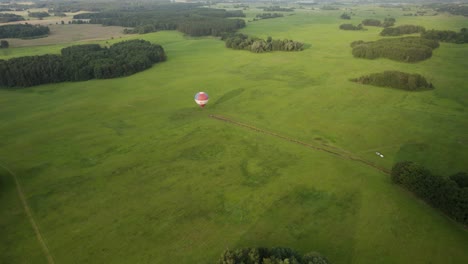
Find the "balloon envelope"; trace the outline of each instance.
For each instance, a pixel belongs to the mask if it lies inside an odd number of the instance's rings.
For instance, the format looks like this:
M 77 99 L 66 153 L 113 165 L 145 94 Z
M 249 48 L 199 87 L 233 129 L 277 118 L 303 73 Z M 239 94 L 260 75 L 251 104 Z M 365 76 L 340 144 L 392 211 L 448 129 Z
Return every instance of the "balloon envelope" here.
M 195 95 L 194 99 L 197 104 L 201 107 L 204 107 L 208 101 L 209 99 L 209 95 L 204 92 L 199 92 Z

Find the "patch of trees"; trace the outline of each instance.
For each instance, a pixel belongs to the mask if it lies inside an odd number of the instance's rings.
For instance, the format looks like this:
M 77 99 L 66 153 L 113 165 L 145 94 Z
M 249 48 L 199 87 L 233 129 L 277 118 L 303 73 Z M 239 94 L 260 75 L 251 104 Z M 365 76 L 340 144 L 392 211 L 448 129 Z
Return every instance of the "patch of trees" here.
M 370 59 L 375 59 L 381 57 L 387 58 L 393 60 L 405 62 L 415 62 L 424 60 L 430 58 L 432 55 L 432 50 L 440 46 L 439 45 L 438 41 L 417 37 L 406 37 L 402 38 L 382 39 L 375 41 L 365 42 L 361 40 L 352 42 L 351 45 L 352 49 L 352 53 L 354 57 Z
M 228 11 L 221 9 L 202 8 L 195 4 L 185 4 L 181 5 L 167 5 L 145 6 L 141 7 L 137 6 L 108 11 L 97 13 L 84 13 L 73 16 L 74 19 L 89 19 L 89 23 L 94 24 L 102 24 L 108 26 L 116 26 L 131 27 L 134 29 L 128 29 L 123 32 L 130 34 L 137 33 L 141 34 L 163 30 L 178 30 L 186 34 L 193 36 L 213 35 L 218 37 L 221 33 L 228 32 L 232 32 L 238 29 L 245 27 L 245 21 L 241 19 L 228 19 L 232 17 L 243 17 L 246 15 L 240 10 Z
M 346 19 L 347 20 L 351 19 L 351 16 L 349 14 L 345 13 L 344 13 L 339 17 L 342 19 Z
M 274 248 L 263 248 L 247 248 L 231 250 L 226 250 L 217 262 L 219 264 L 288 264 L 286 263 L 295 264 L 328 264 L 329 262 L 327 259 L 316 252 L 311 252 L 303 255 L 289 248 L 284 248 L 280 247 Z
M 339 28 L 343 30 L 364 30 L 363 26 L 361 25 L 363 24 L 360 24 L 356 26 L 352 24 L 341 24 Z
M 82 81 L 96 78 L 99 79 L 112 78 L 130 75 L 149 68 L 155 63 L 165 61 L 166 57 L 163 48 L 159 45 L 142 40 L 131 40 L 114 44 L 108 48 L 102 47 L 97 44 L 78 45 L 65 48 L 61 50 L 61 55 L 49 55 L 21 57 L 0 61 L 0 86 L 13 87 L 25 87 L 48 83 L 53 83 L 67 81 Z
M 443 12 L 447 12 L 456 15 L 468 16 L 468 7 L 467 5 L 455 4 L 446 4 L 437 8 L 436 11 Z
M 388 27 L 383 29 L 380 34 L 382 36 L 399 36 L 405 34 L 409 34 L 420 33 L 425 31 L 425 28 L 421 26 L 413 25 L 400 25 L 402 26 L 392 27 Z
M 50 31 L 49 27 L 45 26 L 38 25 L 24 24 L 14 24 L 10 25 L 6 25 L 0 26 L 0 38 L 27 38 L 38 37 L 48 35 Z
M 28 15 L 30 17 L 35 17 L 41 19 L 45 17 L 47 17 L 51 15 L 47 12 L 29 12 Z
M 468 43 L 468 30 L 467 28 L 463 28 L 458 32 L 447 30 L 429 30 L 422 33 L 421 36 L 422 37 L 427 39 L 436 40 L 444 42 L 449 42 L 459 44 Z
M 9 42 L 6 40 L 1 40 L 0 43 L 0 48 L 8 48 L 9 46 Z
M 374 73 L 366 76 L 362 76 L 358 78 L 352 79 L 350 81 L 356 82 L 367 85 L 371 85 L 383 87 L 388 87 L 410 91 L 418 91 L 432 89 L 435 87 L 422 76 L 418 74 L 411 74 L 398 71 L 385 71 L 382 73 Z
M 24 21 L 25 19 L 21 16 L 15 14 L 5 13 L 0 13 L 0 23 L 4 23 L 18 21 Z
M 303 50 L 304 43 L 299 42 L 295 41 L 286 39 L 282 40 L 273 40 L 270 36 L 266 40 L 259 38 L 251 37 L 247 35 L 239 33 L 229 34 L 222 36 L 222 40 L 224 40 L 227 48 L 242 50 L 248 50 L 255 53 L 260 53 L 274 51 L 299 51 Z
M 393 26 L 396 21 L 395 18 L 385 18 L 383 22 L 377 19 L 364 19 L 362 22 L 363 25 L 368 26 L 385 27 L 389 27 Z
M 263 14 L 258 14 L 256 15 L 256 19 L 269 19 L 274 18 L 283 17 L 283 14 L 279 13 L 261 13 Z
M 444 212 L 452 218 L 466 226 L 468 225 L 468 174 L 465 172 L 460 172 L 446 178 L 433 174 L 427 169 L 420 165 L 410 161 L 403 161 L 395 164 L 392 169 L 391 174 L 392 182 L 401 185 L 434 207 L 439 209 Z
M 285 8 L 278 6 L 271 6 L 269 7 L 263 7 L 263 10 L 266 12 L 292 12 L 295 10 L 292 8 Z
M 329 5 L 325 5 L 320 8 L 323 10 L 339 10 L 339 8 L 334 6 Z

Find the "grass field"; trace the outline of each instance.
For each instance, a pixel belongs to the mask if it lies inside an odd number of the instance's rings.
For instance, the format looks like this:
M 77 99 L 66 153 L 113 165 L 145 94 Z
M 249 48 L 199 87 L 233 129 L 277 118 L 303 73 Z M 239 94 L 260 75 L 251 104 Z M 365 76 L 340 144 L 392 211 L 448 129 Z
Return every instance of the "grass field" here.
M 363 164 L 210 118 L 212 113 L 312 144 L 325 144 L 353 154 L 388 169 L 398 160 L 416 160 L 442 176 L 468 169 L 468 79 L 466 75 L 468 46 L 442 43 L 430 60 L 414 64 L 405 64 L 384 59 L 368 60 L 352 58 L 349 43 L 355 40 L 378 40 L 379 28 L 368 27 L 368 31 L 352 32 L 339 31 L 338 25 L 348 22 L 338 18 L 343 11 L 300 10 L 291 16 L 249 23 L 241 32 L 262 37 L 287 38 L 306 43 L 308 48 L 301 52 L 257 54 L 226 49 L 223 42 L 215 38 L 188 38 L 177 32 L 162 32 L 128 37 L 146 39 L 164 46 L 169 60 L 145 71 L 126 78 L 46 85 L 18 90 L 0 90 L 0 164 L 10 169 L 19 179 L 32 213 L 51 255 L 56 263 L 213 263 L 225 248 L 256 246 L 281 246 L 294 248 L 302 252 L 319 251 L 335 263 L 467 263 L 468 231 L 391 182 L 389 176 Z M 17 195 L 13 177 L 4 169 L 0 169 L 0 263 L 48 263 Z M 398 70 L 425 75 L 434 85 L 436 90 L 412 93 L 393 89 L 358 85 L 348 79 L 385 70 Z M 401 17 L 402 11 L 372 7 L 376 14 L 369 15 L 366 7 L 360 9 L 351 22 L 356 24 L 364 18 L 395 16 L 398 24 L 420 24 L 430 28 L 458 30 L 468 26 L 467 18 L 445 15 L 426 17 Z M 66 44 L 59 45 L 13 48 L 0 58 L 59 52 Z M 192 100 L 197 91 L 206 91 L 212 98 L 205 109 L 199 109 Z M 375 151 L 383 152 L 385 158 L 376 157 Z M 258 10 L 249 10 L 249 17 L 254 16 Z

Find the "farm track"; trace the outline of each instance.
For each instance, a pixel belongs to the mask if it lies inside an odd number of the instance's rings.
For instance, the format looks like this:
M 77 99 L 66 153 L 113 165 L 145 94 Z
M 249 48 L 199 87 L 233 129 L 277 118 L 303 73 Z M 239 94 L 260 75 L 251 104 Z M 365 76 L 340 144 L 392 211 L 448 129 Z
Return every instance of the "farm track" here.
M 22 204 L 22 205 L 27 217 L 28 218 L 35 233 L 37 239 L 47 260 L 47 264 L 54 264 L 55 262 L 50 252 L 40 231 L 39 227 L 34 219 L 30 208 L 27 202 L 22 189 L 18 178 L 15 173 L 14 174 L 11 170 L 4 166 L 0 164 L 0 168 L 1 167 L 7 171 L 13 178 L 15 182 L 17 192 Z
M 375 164 L 370 161 L 363 159 L 355 155 L 344 150 L 329 146 L 326 145 L 318 146 L 285 136 L 278 134 L 274 132 L 255 127 L 244 123 L 239 122 L 229 118 L 217 115 L 211 115 L 210 113 L 209 117 L 213 119 L 221 121 L 252 130 L 259 133 L 266 134 L 272 136 L 294 143 L 316 150 L 328 153 L 337 156 L 341 158 L 358 162 L 375 169 L 386 174 L 390 174 L 390 171 L 387 169 L 379 166 Z

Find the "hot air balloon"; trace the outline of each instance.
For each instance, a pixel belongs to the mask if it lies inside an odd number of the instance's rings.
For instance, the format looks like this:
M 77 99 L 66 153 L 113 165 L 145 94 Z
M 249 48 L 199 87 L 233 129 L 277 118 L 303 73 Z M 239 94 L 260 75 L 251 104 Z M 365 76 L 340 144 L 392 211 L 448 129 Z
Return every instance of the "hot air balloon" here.
M 209 99 L 209 95 L 204 92 L 199 92 L 195 95 L 194 99 L 197 104 L 201 107 L 203 108 L 207 103 Z

